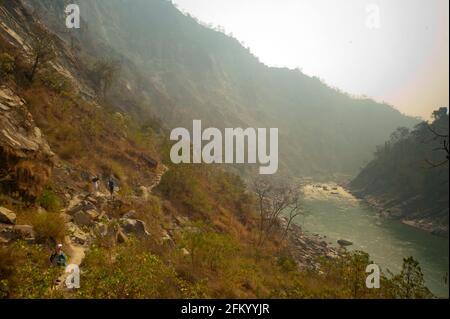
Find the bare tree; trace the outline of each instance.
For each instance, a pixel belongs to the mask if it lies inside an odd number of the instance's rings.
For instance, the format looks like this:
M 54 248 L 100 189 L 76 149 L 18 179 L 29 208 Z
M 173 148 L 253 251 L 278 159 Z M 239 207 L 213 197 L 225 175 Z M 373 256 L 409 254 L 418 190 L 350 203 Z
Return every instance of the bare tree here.
M 300 195 L 298 191 L 292 199 L 292 201 L 288 208 L 287 220 L 287 224 L 285 228 L 282 237 L 282 241 L 286 238 L 291 225 L 295 218 L 303 214 L 303 210 L 301 206 Z
M 93 80 L 96 86 L 97 91 L 105 97 L 108 90 L 113 83 L 117 75 L 120 70 L 120 62 L 113 60 L 104 59 L 99 61 L 95 63 L 93 68 L 92 73 Z
M 28 75 L 28 81 L 33 82 L 35 76 L 39 68 L 44 65 L 52 59 L 53 59 L 54 55 L 53 41 L 51 37 L 48 33 L 44 31 L 39 31 L 35 36 L 32 42 L 32 52 L 33 64 L 30 71 Z
M 280 216 L 285 213 L 289 215 L 287 229 L 284 230 L 283 237 L 284 237 L 294 218 L 301 213 L 300 202 L 299 188 L 285 183 L 277 183 L 276 181 L 265 178 L 259 178 L 253 182 L 254 191 L 257 196 L 258 208 L 260 220 L 258 245 L 262 245 L 270 236 L 280 221 Z

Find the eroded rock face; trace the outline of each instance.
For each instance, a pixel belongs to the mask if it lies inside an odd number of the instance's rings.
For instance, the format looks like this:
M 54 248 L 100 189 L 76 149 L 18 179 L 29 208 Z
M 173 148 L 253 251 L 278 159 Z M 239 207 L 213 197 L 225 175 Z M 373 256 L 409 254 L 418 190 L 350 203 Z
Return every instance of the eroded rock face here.
M 147 230 L 144 222 L 140 220 L 134 219 L 122 218 L 120 221 L 121 228 L 124 232 L 126 234 L 132 234 L 139 238 L 143 238 L 150 237 L 150 235 Z
M 31 114 L 28 111 L 23 100 L 16 95 L 9 89 L 5 87 L 0 87 L 0 190 L 7 192 L 18 192 L 23 196 L 29 198 L 34 198 L 40 195 L 45 186 L 51 174 L 54 163 L 54 155 L 45 139 L 43 137 L 40 130 L 35 124 Z
M 3 223 L 13 225 L 16 223 L 16 215 L 10 210 L 6 208 L 2 207 L 0 207 L 0 223 Z
M 29 225 L 14 225 L 0 224 L 0 244 L 4 244 L 13 242 L 19 240 L 23 240 L 27 242 L 31 243 L 35 241 L 35 233 L 33 227 Z

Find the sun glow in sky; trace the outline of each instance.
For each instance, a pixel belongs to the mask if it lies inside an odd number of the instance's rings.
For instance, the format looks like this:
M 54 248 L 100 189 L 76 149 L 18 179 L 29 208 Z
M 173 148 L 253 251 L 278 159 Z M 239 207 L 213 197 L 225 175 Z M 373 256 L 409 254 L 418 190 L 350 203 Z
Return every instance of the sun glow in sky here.
M 299 68 L 306 74 L 319 77 L 330 85 L 354 95 L 367 95 L 379 101 L 386 101 L 404 113 L 429 119 L 432 110 L 449 105 L 449 0 L 226 0 L 173 0 L 181 10 L 189 13 L 203 22 L 222 27 L 243 43 L 266 65 L 294 68 Z M 367 20 L 373 21 L 375 10 L 366 11 L 374 5 L 379 9 L 379 27 L 368 28 Z

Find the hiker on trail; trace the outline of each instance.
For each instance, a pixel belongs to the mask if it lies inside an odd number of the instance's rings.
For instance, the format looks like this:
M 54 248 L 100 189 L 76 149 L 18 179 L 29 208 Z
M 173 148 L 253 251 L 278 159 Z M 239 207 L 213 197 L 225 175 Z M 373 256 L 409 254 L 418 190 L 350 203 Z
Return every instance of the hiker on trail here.
M 111 195 L 112 198 L 114 193 L 115 184 L 112 178 L 111 177 L 108 183 L 108 188 Z
M 92 179 L 92 182 L 94 187 L 94 191 L 96 194 L 99 190 L 99 178 L 100 177 L 96 176 Z
M 67 257 L 63 251 L 62 250 L 62 244 L 58 244 L 56 247 L 55 251 L 53 253 L 50 258 L 51 263 L 56 266 L 60 266 L 65 267 L 67 263 Z

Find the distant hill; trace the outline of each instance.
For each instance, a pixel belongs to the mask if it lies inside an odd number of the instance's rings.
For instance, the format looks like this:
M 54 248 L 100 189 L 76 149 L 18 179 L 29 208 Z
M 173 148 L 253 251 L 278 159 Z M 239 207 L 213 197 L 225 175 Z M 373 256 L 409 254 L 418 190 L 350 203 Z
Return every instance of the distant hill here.
M 297 70 L 266 67 L 234 38 L 199 24 L 194 18 L 183 15 L 171 2 L 160 0 L 115 0 L 101 1 L 79 0 L 83 22 L 80 32 L 73 32 L 84 50 L 101 50 L 103 56 L 107 46 L 112 57 L 120 57 L 124 64 L 121 90 L 126 86 L 129 91 L 130 100 L 125 101 L 117 99 L 124 94 L 111 95 L 111 99 L 117 106 L 128 110 L 136 104 L 147 105 L 147 109 L 158 116 L 168 128 L 182 126 L 191 128 L 193 119 L 201 119 L 205 125 L 221 128 L 228 127 L 278 127 L 280 131 L 280 170 L 300 176 L 328 177 L 333 173 L 355 174 L 361 166 L 369 160 L 374 147 L 384 141 L 395 128 L 402 126 L 412 127 L 418 121 L 403 115 L 392 107 L 369 99 L 357 99 L 328 86 L 316 78 L 309 77 Z M 64 19 L 60 16 L 53 16 L 49 8 L 61 6 L 64 1 L 43 0 L 38 2 L 24 0 L 57 32 L 68 40 L 68 33 L 60 29 Z
M 400 128 L 392 134 L 390 140 L 378 148 L 375 154 L 375 159 L 369 163 L 351 183 L 350 185 L 357 194 L 366 198 L 386 215 L 390 217 L 403 219 L 406 223 L 440 234 L 448 236 L 449 214 L 449 175 L 448 154 L 445 150 L 444 140 L 448 148 L 449 116 L 446 108 L 442 108 L 434 113 L 434 121 L 430 126 L 425 122 L 419 124 L 411 131 L 405 128 Z M 447 136 L 447 138 L 437 136 L 439 135 Z

